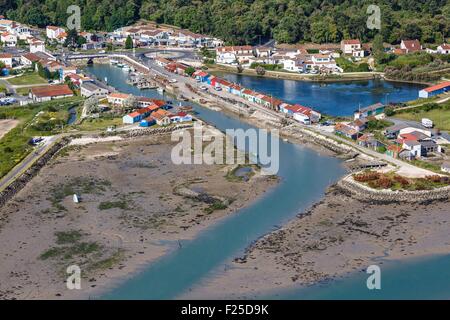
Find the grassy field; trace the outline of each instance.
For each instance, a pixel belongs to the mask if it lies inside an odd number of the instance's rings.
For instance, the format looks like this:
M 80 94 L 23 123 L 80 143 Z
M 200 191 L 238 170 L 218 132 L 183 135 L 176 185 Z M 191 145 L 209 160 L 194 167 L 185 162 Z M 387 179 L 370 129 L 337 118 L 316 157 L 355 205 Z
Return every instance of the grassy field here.
M 47 83 L 47 81 L 36 73 L 29 73 L 31 74 L 27 74 L 20 76 L 14 78 L 8 79 L 8 82 L 13 85 L 30 85 Z
M 82 123 L 75 126 L 74 127 L 79 130 L 82 131 L 89 131 L 104 130 L 108 128 L 110 126 L 118 126 L 122 124 L 122 118 L 100 118 L 96 119 L 85 119 Z
M 60 124 L 67 122 L 68 117 L 68 113 L 67 109 L 72 106 L 79 105 L 81 97 L 73 97 L 62 100 L 56 100 L 38 104 L 21 107 L 10 107 L 0 109 L 0 119 L 17 119 L 20 123 L 0 140 L 0 177 L 4 176 L 9 171 L 31 152 L 32 148 L 28 143 L 30 139 L 35 136 L 46 136 L 58 133 L 61 129 Z
M 432 120 L 436 128 L 447 131 L 450 131 L 450 110 L 438 109 L 427 111 L 420 111 L 416 113 L 411 112 L 407 113 L 399 113 L 394 116 L 397 118 L 408 120 L 412 120 L 420 122 L 422 118 L 427 118 Z

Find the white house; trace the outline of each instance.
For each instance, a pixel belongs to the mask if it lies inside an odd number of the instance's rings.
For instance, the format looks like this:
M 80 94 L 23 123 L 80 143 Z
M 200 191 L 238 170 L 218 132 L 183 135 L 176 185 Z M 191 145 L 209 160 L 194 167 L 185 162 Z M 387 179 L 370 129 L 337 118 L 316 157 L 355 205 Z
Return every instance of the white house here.
M 0 53 L 0 62 L 4 63 L 7 68 L 11 68 L 12 66 L 12 58 L 13 58 L 12 54 L 6 53 Z
M 437 47 L 437 53 L 442 54 L 450 54 L 450 45 L 448 44 L 443 44 Z
M 0 37 L 1 42 L 6 46 L 11 47 L 15 47 L 17 44 L 18 39 L 16 35 L 6 31 L 7 32 L 3 32 Z
M 362 45 L 360 41 L 357 39 L 351 39 L 347 40 L 342 40 L 341 43 L 341 50 L 344 54 L 348 55 L 352 55 L 354 57 L 364 57 L 364 50 L 362 49 Z
M 47 38 L 52 39 L 58 39 L 59 36 L 65 33 L 65 30 L 62 28 L 54 26 L 47 26 L 46 29 L 46 34 Z
M 45 52 L 45 44 L 43 41 L 35 39 L 30 42 L 30 51 L 31 53 L 40 52 Z
M 118 93 L 112 93 L 107 96 L 108 102 L 109 104 L 118 105 L 123 105 L 126 99 L 130 97 L 129 96 L 128 94 Z

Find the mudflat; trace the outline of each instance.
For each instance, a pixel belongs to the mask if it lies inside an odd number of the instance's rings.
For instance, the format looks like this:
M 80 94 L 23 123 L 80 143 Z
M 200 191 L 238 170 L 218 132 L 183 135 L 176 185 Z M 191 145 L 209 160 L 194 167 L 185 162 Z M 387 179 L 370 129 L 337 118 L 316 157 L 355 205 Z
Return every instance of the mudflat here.
M 448 254 L 450 250 L 450 234 L 447 229 L 450 218 L 449 201 L 443 201 L 412 204 L 406 203 L 372 203 L 355 200 L 338 187 L 331 186 L 324 199 L 305 212 L 301 213 L 282 228 L 267 235 L 247 249 L 245 256 L 237 258 L 230 263 L 233 267 L 227 269 L 211 279 L 207 279 L 182 298 L 253 298 L 275 291 L 297 287 L 333 280 L 351 273 L 364 270 L 371 264 L 382 264 L 381 258 L 385 261 L 429 256 L 439 254 Z
M 74 144 L 60 151 L 40 173 L 0 210 L 0 299 L 31 299 L 88 298 L 93 295 L 97 296 L 171 250 L 178 248 L 179 241 L 192 238 L 203 229 L 252 202 L 277 183 L 277 178 L 261 175 L 256 167 L 250 179 L 232 176 L 233 167 L 229 165 L 175 165 L 171 160 L 172 143 L 169 136 L 154 136 L 86 144 Z M 66 286 L 67 268 L 72 265 L 80 266 L 82 279 L 81 290 L 68 290 Z M 79 202 L 73 201 L 76 193 Z

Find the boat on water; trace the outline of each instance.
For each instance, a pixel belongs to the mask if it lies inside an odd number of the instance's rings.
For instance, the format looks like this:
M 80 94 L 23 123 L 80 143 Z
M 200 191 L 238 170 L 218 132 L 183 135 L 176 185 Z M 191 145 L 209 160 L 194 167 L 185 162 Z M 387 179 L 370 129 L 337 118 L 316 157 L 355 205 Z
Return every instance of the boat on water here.
M 131 70 L 131 68 L 127 66 L 125 66 L 121 69 L 123 69 L 123 71 L 130 72 Z
M 117 65 L 119 68 L 123 68 L 124 66 L 125 65 L 121 63 L 117 63 Z
M 118 64 L 118 61 L 113 59 L 112 60 L 111 58 L 110 63 L 114 65 L 114 64 Z
M 158 93 L 163 94 L 165 90 L 163 89 L 165 88 L 158 87 L 157 90 Z

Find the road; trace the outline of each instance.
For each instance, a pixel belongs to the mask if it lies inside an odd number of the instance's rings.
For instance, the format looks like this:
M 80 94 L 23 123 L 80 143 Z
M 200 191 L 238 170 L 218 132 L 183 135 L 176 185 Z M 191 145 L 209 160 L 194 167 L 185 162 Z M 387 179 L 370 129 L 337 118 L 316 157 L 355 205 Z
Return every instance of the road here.
M 45 153 L 48 148 L 52 146 L 54 142 L 58 139 L 59 136 L 49 136 L 51 137 L 46 137 L 44 141 L 40 145 L 36 147 L 34 151 L 28 155 L 25 159 L 13 168 L 10 172 L 0 179 L 0 192 L 4 190 L 8 186 L 33 164 L 37 160 Z

